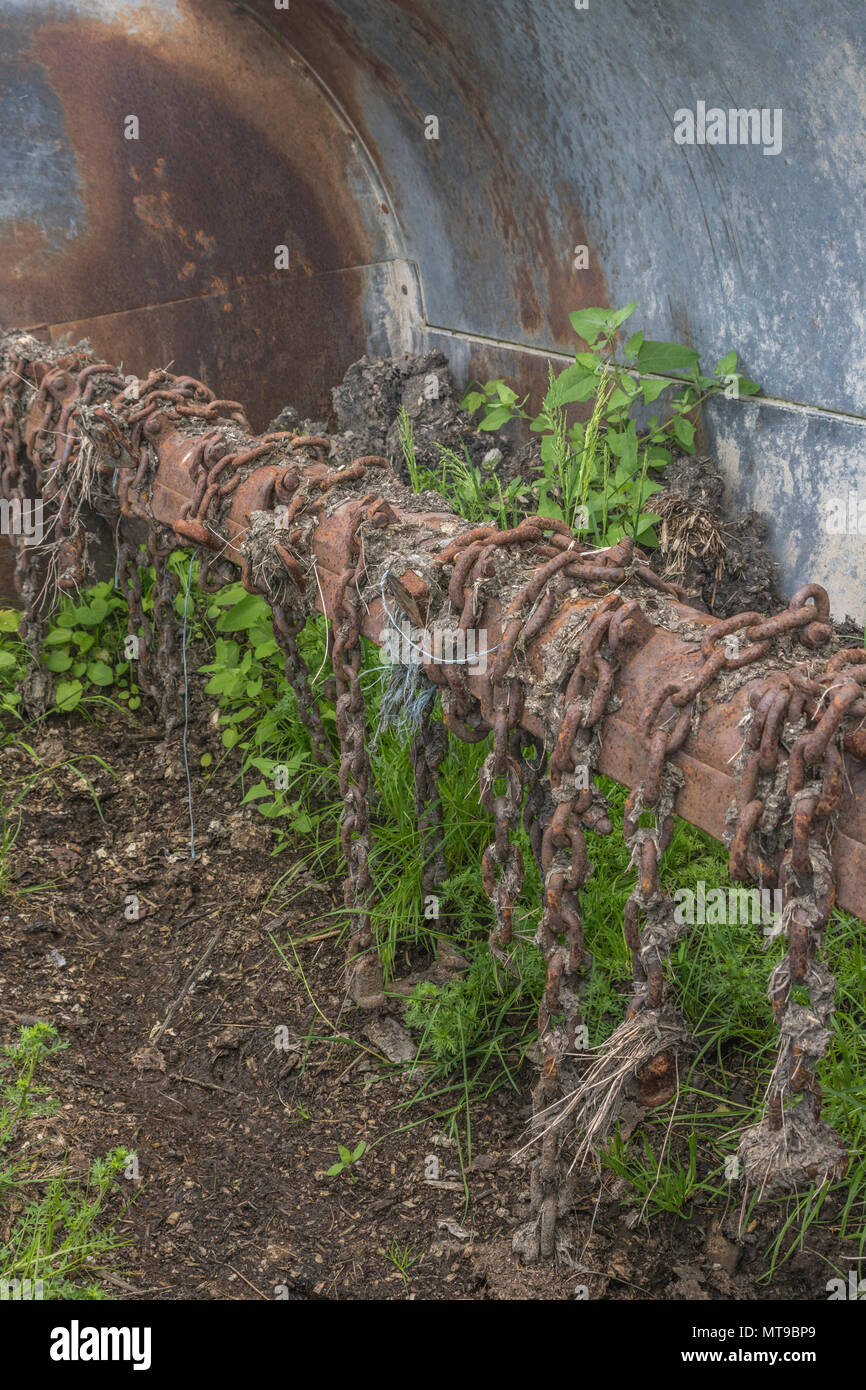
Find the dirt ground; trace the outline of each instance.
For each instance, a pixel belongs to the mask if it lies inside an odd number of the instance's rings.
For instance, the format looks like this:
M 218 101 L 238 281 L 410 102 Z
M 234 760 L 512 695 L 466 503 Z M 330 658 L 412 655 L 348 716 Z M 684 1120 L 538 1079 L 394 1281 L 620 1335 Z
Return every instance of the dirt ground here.
M 835 1254 L 819 1233 L 768 1289 L 755 1290 L 777 1208 L 736 1239 L 736 1214 L 697 1206 L 690 1222 L 668 1216 L 631 1229 L 613 1177 L 587 1177 L 569 1229 L 571 1264 L 526 1267 L 511 1253 L 511 1234 L 528 1216 L 528 1170 L 511 1162 L 529 1112 L 530 1067 L 522 1075 L 522 1096 L 501 1091 L 475 1110 L 468 1210 L 454 1148 L 442 1143 L 435 1121 L 398 1132 L 407 1115 L 397 1108 L 418 1087 L 390 1069 L 363 1035 L 366 1017 L 344 1007 L 343 958 L 333 915 L 339 884 L 309 881 L 284 909 L 268 893 L 290 857 L 272 858 L 267 822 L 239 806 L 228 768 L 205 786 L 195 777 L 196 858 L 190 859 L 186 785 L 179 744 L 166 747 L 158 730 L 117 717 L 108 723 L 53 722 L 35 744 L 45 762 L 94 753 L 109 764 L 117 778 L 86 759 L 80 764 L 98 791 L 104 822 L 81 780 L 68 768 L 28 793 L 14 850 L 12 892 L 0 902 L 0 1042 L 13 1041 L 19 1024 L 50 1019 L 68 1044 L 44 1074 L 61 1106 L 50 1120 L 31 1121 L 27 1137 L 49 1164 L 68 1152 L 69 1172 L 84 1172 L 95 1158 L 119 1144 L 137 1150 L 141 1180 L 128 1184 L 119 1229 L 130 1244 L 116 1254 L 105 1290 L 117 1299 L 540 1299 L 821 1298 L 825 1273 L 817 1253 Z M 370 1147 L 349 1175 L 326 1177 L 340 1143 L 352 1148 L 363 1138 Z M 189 740 L 193 768 L 207 743 L 206 710 L 196 700 Z M 0 751 L 0 777 L 4 782 L 33 770 L 19 748 Z M 274 948 L 290 935 L 309 937 L 293 970 Z M 416 1256 L 405 1281 L 386 1253 L 395 1241 Z M 140 920 L 124 917 L 131 893 L 140 899 Z M 338 1029 L 366 1046 L 327 1041 Z M 32 896 L 19 890 L 50 879 L 52 886 Z

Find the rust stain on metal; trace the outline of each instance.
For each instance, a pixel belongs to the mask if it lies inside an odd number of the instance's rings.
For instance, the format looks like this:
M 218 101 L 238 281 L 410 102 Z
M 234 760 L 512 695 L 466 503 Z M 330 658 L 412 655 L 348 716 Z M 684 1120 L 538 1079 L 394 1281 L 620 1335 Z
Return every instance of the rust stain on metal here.
M 119 26 L 53 15 L 36 25 L 22 59 L 44 75 L 61 106 L 65 137 L 74 155 L 84 211 L 83 224 L 56 249 L 47 247 L 45 228 L 17 222 L 0 237 L 0 276 L 6 320 L 51 329 L 53 336 L 97 333 L 125 368 L 143 371 L 155 359 L 218 382 L 222 391 L 248 398 L 254 424 L 260 428 L 288 399 L 310 414 L 329 413 L 327 382 L 338 379 L 367 346 L 363 304 L 367 287 L 363 267 L 380 257 L 346 171 L 358 157 L 351 133 L 341 126 L 326 98 L 273 40 L 230 9 L 186 7 L 186 19 L 167 40 L 158 28 L 129 35 Z M 139 115 L 139 140 L 124 140 L 124 120 L 131 111 Z M 289 270 L 275 269 L 275 249 L 282 243 L 288 250 Z

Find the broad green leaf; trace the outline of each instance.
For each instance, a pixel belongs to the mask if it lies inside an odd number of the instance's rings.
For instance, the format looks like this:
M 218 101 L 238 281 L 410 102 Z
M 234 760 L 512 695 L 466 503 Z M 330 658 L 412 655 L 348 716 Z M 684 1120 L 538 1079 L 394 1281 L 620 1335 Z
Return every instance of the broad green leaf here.
M 676 416 L 672 419 L 671 428 L 673 435 L 682 448 L 689 454 L 694 453 L 694 446 L 695 428 L 685 417 Z
M 684 345 L 662 341 L 646 340 L 641 346 L 637 356 L 637 361 L 641 372 L 649 374 L 686 371 L 699 363 L 699 354 L 695 350 Z
M 634 421 L 630 420 L 626 429 L 618 434 L 617 448 L 612 450 L 620 459 L 622 468 L 627 469 L 629 476 L 637 469 L 638 445 Z
M 263 781 L 254 785 L 246 794 L 242 800 L 241 804 L 244 805 L 252 801 L 258 800 L 273 793 L 273 789 Z
M 209 694 L 239 694 L 244 683 L 242 674 L 235 670 L 223 670 L 214 675 L 205 687 L 205 692 Z
M 73 659 L 66 651 L 58 650 L 49 653 L 43 657 L 42 662 L 46 669 L 53 672 L 61 672 L 69 669 L 73 664 Z
M 58 682 L 56 694 L 56 704 L 58 709 L 68 712 L 75 708 L 80 701 L 83 693 L 83 686 L 79 680 L 64 682 Z
M 668 466 L 672 461 L 672 456 L 670 451 L 660 446 L 651 444 L 647 447 L 646 452 L 647 466 L 656 469 Z
M 255 757 L 248 760 L 249 766 L 254 768 L 265 776 L 271 776 L 275 767 L 279 765 L 277 761 L 272 759 L 261 757 Z
M 86 628 L 98 626 L 109 613 L 109 605 L 104 599 L 96 598 L 88 605 L 82 606 L 75 610 L 75 616 L 79 624 Z
M 637 307 L 637 301 L 632 301 L 623 308 L 614 313 L 611 320 L 614 327 L 617 328 L 631 316 Z
M 539 488 L 539 499 L 537 507 L 537 513 L 542 516 L 562 520 L 564 520 L 562 511 L 558 504 L 550 497 L 547 487 Z
M 230 715 L 223 715 L 222 719 L 229 719 L 234 723 L 242 721 L 248 718 L 256 712 L 255 706 L 247 705 L 236 710 L 232 711 Z
M 15 656 L 10 652 L 0 649 L 0 670 L 5 670 L 14 668 L 17 664 Z M 47 662 L 42 663 L 47 665 Z
M 213 603 L 221 608 L 231 607 L 237 604 L 243 597 L 247 596 L 247 592 L 239 581 L 227 586 L 221 590 L 214 596 Z
M 581 365 L 577 363 L 565 369 L 552 383 L 546 395 L 544 404 L 547 411 L 551 411 L 557 407 L 574 402 L 585 402 L 593 397 L 598 387 L 597 379 L 594 373 L 588 371 Z
M 645 405 L 654 402 L 671 383 L 663 379 L 653 378 L 641 378 L 641 388 L 643 395 L 643 402 Z
M 731 351 L 722 359 L 715 369 L 716 376 L 724 376 L 734 372 L 738 361 L 738 355 L 735 351 Z
M 611 310 L 595 307 L 572 312 L 569 317 L 576 334 L 590 345 L 595 344 L 599 337 L 609 328 L 611 317 Z
M 609 417 L 622 411 L 624 407 L 628 407 L 633 399 L 633 393 L 625 391 L 617 387 L 612 394 L 608 401 L 605 412 Z
M 98 660 L 90 662 L 87 668 L 87 675 L 89 680 L 94 684 L 101 687 L 110 686 L 114 680 L 114 674 L 110 666 L 104 662 Z
M 638 331 L 629 338 L 625 346 L 625 353 L 627 357 L 634 358 L 638 352 L 644 341 L 644 334 Z
M 14 610 L 1 609 L 0 612 L 0 633 L 17 633 L 20 621 L 22 615 Z
M 484 417 L 479 425 L 479 430 L 489 431 L 493 431 L 497 430 L 512 418 L 512 412 L 510 408 L 506 406 L 499 406 L 489 411 Z
M 216 629 L 221 632 L 234 632 L 247 629 L 260 622 L 267 611 L 267 607 L 260 596 L 246 593 L 242 599 L 231 608 L 226 610 L 217 621 Z

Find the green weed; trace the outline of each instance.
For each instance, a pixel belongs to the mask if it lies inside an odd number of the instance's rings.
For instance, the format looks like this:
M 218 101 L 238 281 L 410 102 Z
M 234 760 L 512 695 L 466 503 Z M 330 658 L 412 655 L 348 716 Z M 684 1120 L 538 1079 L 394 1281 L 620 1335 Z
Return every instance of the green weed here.
M 13 1147 L 23 1121 L 51 1115 L 57 1107 L 48 1087 L 35 1077 L 65 1046 L 50 1023 L 40 1023 L 20 1030 L 18 1041 L 0 1051 L 0 1212 L 5 1213 L 6 1234 L 0 1240 L 0 1299 L 21 1296 L 15 1291 L 24 1288 L 27 1296 L 49 1299 L 101 1299 L 106 1297 L 100 1282 L 108 1255 L 126 1242 L 114 1234 L 116 1220 L 102 1223 L 106 1205 L 121 1175 L 127 1172 L 135 1155 L 120 1147 L 93 1163 L 84 1178 L 70 1177 L 64 1164 L 60 1173 L 46 1178 L 32 1175 L 38 1163 L 38 1142 L 14 1155 Z

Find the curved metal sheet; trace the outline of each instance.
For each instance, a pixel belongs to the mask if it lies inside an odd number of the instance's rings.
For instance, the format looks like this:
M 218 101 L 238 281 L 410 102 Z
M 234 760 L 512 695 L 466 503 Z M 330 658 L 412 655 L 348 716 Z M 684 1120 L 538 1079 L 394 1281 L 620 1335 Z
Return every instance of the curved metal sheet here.
M 118 6 L 108 0 L 53 4 L 16 2 L 2 10 L 2 101 L 18 135 L 0 145 L 0 275 L 2 320 L 18 326 L 47 324 L 55 335 L 90 335 L 133 371 L 156 359 L 217 381 L 223 393 L 248 398 L 255 423 L 261 426 L 289 398 L 312 414 L 330 408 L 329 388 L 381 328 L 380 300 L 394 291 L 392 267 L 401 247 L 386 200 L 350 126 L 323 90 L 267 31 L 251 25 L 228 4 L 204 7 L 176 0 Z

